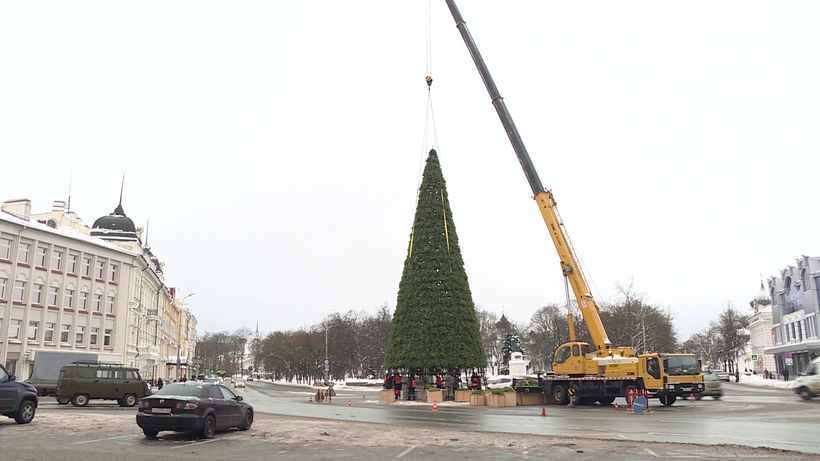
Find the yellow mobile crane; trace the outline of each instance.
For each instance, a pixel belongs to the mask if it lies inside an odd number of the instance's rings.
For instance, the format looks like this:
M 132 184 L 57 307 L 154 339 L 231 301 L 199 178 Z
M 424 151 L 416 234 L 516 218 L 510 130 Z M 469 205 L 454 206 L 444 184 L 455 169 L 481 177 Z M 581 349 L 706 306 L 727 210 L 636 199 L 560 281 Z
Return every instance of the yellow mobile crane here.
M 678 396 L 689 395 L 703 390 L 703 381 L 699 361 L 691 354 L 652 353 L 636 354 L 634 348 L 626 346 L 614 347 L 611 343 L 601 320 L 598 307 L 565 232 L 552 192 L 543 186 L 514 123 L 456 5 L 454 0 L 445 0 L 488 92 L 528 181 L 559 256 L 562 272 L 572 289 L 593 342 L 593 351 L 588 343 L 576 340 L 572 317 L 568 316 L 570 331 L 569 342 L 562 344 L 554 354 L 553 371 L 542 378 L 543 391 L 557 403 L 566 404 L 569 400 L 570 391 L 583 403 L 611 404 L 617 396 L 626 396 L 632 390 L 645 390 L 650 397 L 658 397 L 663 405 L 672 405 Z

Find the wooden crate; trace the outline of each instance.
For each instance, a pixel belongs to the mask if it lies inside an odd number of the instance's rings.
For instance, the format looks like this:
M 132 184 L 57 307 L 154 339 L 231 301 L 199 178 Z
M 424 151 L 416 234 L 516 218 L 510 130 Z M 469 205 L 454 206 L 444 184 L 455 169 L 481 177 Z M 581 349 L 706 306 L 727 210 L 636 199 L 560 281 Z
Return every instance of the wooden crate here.
M 469 402 L 470 400 L 470 396 L 472 391 L 468 389 L 457 389 L 455 392 L 455 401 L 458 402 Z
M 470 397 L 470 405 L 473 406 L 484 406 L 485 404 L 485 395 L 483 394 L 472 394 L 471 392 Z
M 443 402 L 443 391 L 440 389 L 427 389 L 426 396 L 426 400 L 428 403 L 439 402 Z
M 516 401 L 517 405 L 541 405 L 546 403 L 543 394 L 539 393 L 516 393 Z

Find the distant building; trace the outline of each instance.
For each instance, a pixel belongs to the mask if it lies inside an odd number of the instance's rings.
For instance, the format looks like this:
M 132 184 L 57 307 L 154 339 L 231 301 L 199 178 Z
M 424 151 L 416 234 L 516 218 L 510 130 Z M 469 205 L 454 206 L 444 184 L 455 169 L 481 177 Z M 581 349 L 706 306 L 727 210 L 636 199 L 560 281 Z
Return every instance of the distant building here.
M 760 289 L 750 304 L 752 312 L 749 318 L 749 324 L 747 328 L 750 334 L 750 338 L 747 350 L 747 362 L 754 372 L 761 375 L 766 371 L 774 372 L 776 368 L 774 355 L 765 352 L 765 350 L 774 346 L 773 334 L 772 307 L 772 303 L 761 279 L 760 285 Z
M 4 202 L 0 214 L 0 363 L 24 380 L 29 377 L 38 351 L 86 352 L 90 359 L 122 363 L 140 368 L 146 379 L 176 377 L 178 368 L 183 376 L 186 364 L 177 367 L 177 350 L 190 358 L 194 351 L 189 344 L 195 336 L 196 320 L 186 307 L 174 302 L 173 290 L 166 286 L 162 272 L 162 264 L 141 241 L 141 232 L 126 215 L 120 202 L 112 214 L 98 218 L 89 229 L 75 213 L 67 211 L 65 202 L 56 201 L 49 213 L 31 214 L 31 201 L 23 199 Z M 173 369 L 165 365 L 173 354 Z
M 796 266 L 789 266 L 783 269 L 779 276 L 770 278 L 768 282 L 772 306 L 774 346 L 764 350 L 765 353 L 774 355 L 778 374 L 782 376 L 787 369 L 791 378 L 805 369 L 812 360 L 820 355 L 820 324 L 817 319 L 820 311 L 820 257 L 803 256 L 796 261 Z

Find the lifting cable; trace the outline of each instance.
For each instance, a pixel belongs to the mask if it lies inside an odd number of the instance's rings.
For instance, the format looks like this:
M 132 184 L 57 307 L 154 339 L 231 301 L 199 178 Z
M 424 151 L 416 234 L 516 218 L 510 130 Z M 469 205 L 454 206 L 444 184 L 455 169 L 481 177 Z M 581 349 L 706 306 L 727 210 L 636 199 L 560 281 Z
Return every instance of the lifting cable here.
M 416 204 L 418 204 L 421 182 L 422 182 L 425 158 L 430 149 L 438 150 L 438 140 L 434 114 L 431 89 L 433 81 L 432 72 L 432 45 L 430 11 L 430 0 L 427 0 L 426 4 L 425 19 L 425 39 L 426 37 L 425 50 L 426 60 L 425 64 L 426 70 L 425 81 L 428 91 L 425 112 L 425 118 L 421 152 L 420 154 Z M 413 253 L 414 235 L 414 226 L 411 233 L 408 257 L 411 257 Z M 442 192 L 442 207 L 444 211 L 445 219 L 445 236 L 447 240 L 448 252 L 449 254 L 449 241 L 448 232 L 446 228 L 446 210 L 444 210 L 443 191 Z M 432 131 L 432 140 L 430 139 Z

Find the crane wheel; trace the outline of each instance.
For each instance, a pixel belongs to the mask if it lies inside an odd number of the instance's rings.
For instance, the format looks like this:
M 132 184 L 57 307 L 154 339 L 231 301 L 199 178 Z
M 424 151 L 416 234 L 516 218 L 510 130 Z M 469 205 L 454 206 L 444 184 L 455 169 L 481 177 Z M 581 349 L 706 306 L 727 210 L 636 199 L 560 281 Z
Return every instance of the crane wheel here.
M 569 403 L 569 396 L 565 385 L 560 384 L 553 387 L 553 396 L 555 403 L 561 405 L 565 405 Z

